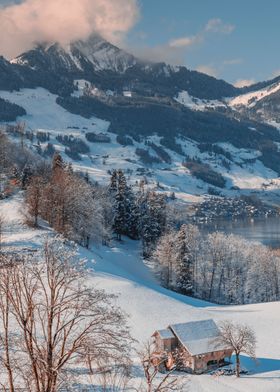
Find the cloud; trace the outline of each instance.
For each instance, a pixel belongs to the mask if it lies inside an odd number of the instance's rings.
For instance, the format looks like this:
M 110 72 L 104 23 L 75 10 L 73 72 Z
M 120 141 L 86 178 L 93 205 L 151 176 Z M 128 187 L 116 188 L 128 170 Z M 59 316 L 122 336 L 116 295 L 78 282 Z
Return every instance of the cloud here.
M 169 41 L 169 46 L 172 48 L 177 48 L 188 47 L 200 42 L 201 42 L 202 38 L 202 37 L 198 36 L 184 37 L 179 38 Z
M 191 36 L 185 36 L 173 39 L 169 41 L 169 46 L 175 48 L 189 47 L 204 41 L 208 33 L 214 33 L 229 34 L 235 29 L 234 25 L 223 23 L 222 19 L 216 18 L 217 19 L 212 19 L 208 21 L 203 30 L 195 35 Z M 236 60 L 231 61 L 237 61 Z
M 196 34 L 188 36 L 189 35 L 174 38 L 163 44 L 152 47 L 144 46 L 133 48 L 127 48 L 139 57 L 146 60 L 155 61 L 163 61 L 175 65 L 181 64 L 185 63 L 185 58 L 187 51 L 196 45 L 202 44 L 207 38 L 210 33 L 230 34 L 234 30 L 235 26 L 224 23 L 220 18 L 209 20 L 205 26 Z M 208 74 L 217 76 L 218 72 L 212 66 L 201 66 Z M 223 65 L 236 64 L 242 61 L 241 59 L 233 59 L 225 62 Z
M 211 65 L 201 65 L 199 66 L 195 69 L 199 72 L 209 75 L 209 76 L 218 77 L 219 73 L 217 69 L 216 69 Z
M 218 33 L 225 34 L 229 34 L 233 32 L 235 28 L 235 26 L 231 24 L 224 23 L 220 18 L 213 18 L 215 19 L 210 19 L 207 23 L 204 30 L 206 31 L 204 32 Z
M 186 54 L 185 47 L 172 47 L 167 44 L 165 45 L 160 45 L 152 47 L 143 45 L 125 48 L 131 53 L 132 53 L 139 58 L 145 61 L 161 62 L 165 62 L 171 65 L 183 65 L 185 62 L 185 56 Z
M 1 27 L 0 44 L 0 53 L 8 57 L 12 57 L 25 50 L 32 48 L 35 42 L 51 42 L 56 41 L 65 44 L 78 39 L 86 39 L 92 32 L 97 32 L 105 38 L 116 44 L 120 43 L 128 31 L 134 26 L 138 19 L 139 15 L 138 0 L 26 0 L 19 4 L 11 5 L 0 9 L 0 23 Z
M 253 79 L 238 79 L 234 84 L 234 86 L 240 88 L 249 86 L 257 82 Z

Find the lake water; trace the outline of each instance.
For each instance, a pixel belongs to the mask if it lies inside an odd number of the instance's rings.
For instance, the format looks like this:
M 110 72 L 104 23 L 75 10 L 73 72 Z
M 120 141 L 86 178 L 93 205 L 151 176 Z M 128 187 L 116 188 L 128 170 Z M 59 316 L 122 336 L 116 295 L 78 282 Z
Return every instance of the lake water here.
M 241 236 L 248 240 L 253 241 L 257 241 L 274 248 L 280 248 L 280 217 L 271 217 L 267 218 L 258 218 L 242 220 L 241 219 L 235 220 L 223 220 L 209 221 L 198 223 L 200 230 L 204 233 L 210 233 L 216 231 L 221 231 L 227 234 L 233 234 Z

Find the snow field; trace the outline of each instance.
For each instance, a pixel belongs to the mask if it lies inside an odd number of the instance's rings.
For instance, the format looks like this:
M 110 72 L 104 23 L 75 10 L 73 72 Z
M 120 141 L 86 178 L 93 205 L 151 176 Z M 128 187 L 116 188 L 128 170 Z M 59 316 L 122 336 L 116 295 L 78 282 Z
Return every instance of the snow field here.
M 242 357 L 242 363 L 250 372 L 249 376 L 244 376 L 238 380 L 234 377 L 225 376 L 215 377 L 210 375 L 190 376 L 187 384 L 192 392 L 207 392 L 211 391 L 224 392 L 280 392 L 280 341 L 279 336 L 280 314 L 280 302 L 239 306 L 218 306 L 202 301 L 180 295 L 160 287 L 148 268 L 142 263 L 139 243 L 126 239 L 123 243 L 113 244 L 110 248 L 101 246 L 88 251 L 80 248 L 80 255 L 87 258 L 89 267 L 94 267 L 94 274 L 89 273 L 87 283 L 104 289 L 108 292 L 118 294 L 117 304 L 128 314 L 128 320 L 133 337 L 138 340 L 138 348 L 147 341 L 155 330 L 164 328 L 170 324 L 212 318 L 218 322 L 225 319 L 248 324 L 255 330 L 258 342 L 257 347 L 258 365 L 245 357 Z M 46 227 L 40 230 L 32 230 L 24 225 L 22 215 L 23 207 L 21 194 L 17 194 L 10 199 L 0 201 L 0 211 L 6 219 L 3 242 L 5 247 L 19 251 L 29 248 L 37 248 L 41 246 L 46 236 L 51 235 L 51 231 Z

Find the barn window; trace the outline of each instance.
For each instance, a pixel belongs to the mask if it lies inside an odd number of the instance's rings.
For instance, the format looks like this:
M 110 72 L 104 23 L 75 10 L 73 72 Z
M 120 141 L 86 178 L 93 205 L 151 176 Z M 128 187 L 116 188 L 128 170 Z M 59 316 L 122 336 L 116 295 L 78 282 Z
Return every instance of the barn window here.
M 218 361 L 216 360 L 211 360 L 207 362 L 207 366 L 210 366 L 208 367 L 215 365 L 219 364 L 218 363 Z

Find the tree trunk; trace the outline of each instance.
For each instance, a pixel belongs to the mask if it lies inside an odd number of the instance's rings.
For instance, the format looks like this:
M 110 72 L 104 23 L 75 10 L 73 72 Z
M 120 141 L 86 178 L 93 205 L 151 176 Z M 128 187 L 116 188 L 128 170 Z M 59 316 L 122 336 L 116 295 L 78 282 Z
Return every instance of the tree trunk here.
M 173 275 L 172 267 L 172 263 L 169 257 L 168 268 L 168 288 L 171 288 L 172 286 L 172 273 Z
M 239 379 L 240 375 L 240 358 L 239 353 L 236 353 L 236 375 Z
M 222 285 L 224 282 L 224 269 L 223 267 L 219 278 L 218 291 L 217 297 L 220 301 L 221 297 L 221 291 Z
M 34 227 L 37 228 L 38 226 L 38 215 L 39 214 L 35 213 L 34 222 Z
M 14 383 L 13 373 L 10 360 L 9 331 L 9 301 L 7 297 L 6 299 L 6 312 L 5 318 L 6 316 L 5 329 L 5 333 L 4 331 L 5 337 L 5 344 L 6 368 L 8 373 L 8 377 L 9 383 L 10 392 L 15 392 Z
M 211 279 L 210 284 L 210 288 L 208 298 L 210 301 L 212 298 L 212 292 L 213 288 L 214 280 L 216 269 L 215 264 L 212 269 Z

